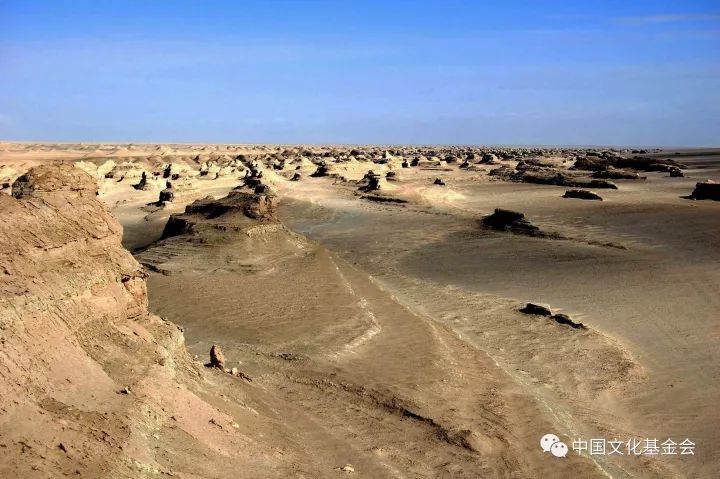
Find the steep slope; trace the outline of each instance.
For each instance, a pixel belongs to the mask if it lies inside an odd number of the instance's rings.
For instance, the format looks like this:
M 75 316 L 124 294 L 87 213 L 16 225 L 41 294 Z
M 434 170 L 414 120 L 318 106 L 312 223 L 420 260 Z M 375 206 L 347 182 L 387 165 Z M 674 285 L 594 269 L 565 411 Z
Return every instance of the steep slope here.
M 255 466 L 281 475 L 283 458 L 269 458 L 274 454 L 243 433 L 239 424 L 262 423 L 244 404 L 241 381 L 219 371 L 207 371 L 191 359 L 184 348 L 184 337 L 177 327 L 148 312 L 144 274 L 139 264 L 121 246 L 121 227 L 96 196 L 96 183 L 86 174 L 69 166 L 46 166 L 34 168 L 13 185 L 13 197 L 0 194 L 0 408 L 0 477 L 59 477 L 66 475 L 89 477 L 145 477 L 160 473 L 189 477 L 222 477 L 241 469 L 252 477 Z M 226 400 L 231 393 L 236 399 L 231 405 Z M 276 427 L 272 419 L 267 428 Z

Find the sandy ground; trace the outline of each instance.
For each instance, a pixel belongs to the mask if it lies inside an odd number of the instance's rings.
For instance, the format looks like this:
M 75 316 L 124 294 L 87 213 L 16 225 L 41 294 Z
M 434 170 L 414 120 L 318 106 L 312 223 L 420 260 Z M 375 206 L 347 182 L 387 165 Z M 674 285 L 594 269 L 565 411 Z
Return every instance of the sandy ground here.
M 204 361 L 211 344 L 221 344 L 230 363 L 254 378 L 245 400 L 261 418 L 273 417 L 282 423 L 281 431 L 273 420 L 243 425 L 244 434 L 262 437 L 291 456 L 297 477 L 337 477 L 343 464 L 351 463 L 358 477 L 715 477 L 719 472 L 720 335 L 719 311 L 720 202 L 685 200 L 697 181 L 720 178 L 720 150 L 654 152 L 686 163 L 685 178 L 669 178 L 665 172 L 643 172 L 646 180 L 616 180 L 619 190 L 602 190 L 603 202 L 562 198 L 565 187 L 500 181 L 487 175 L 492 165 L 464 171 L 455 164 L 402 168 L 398 157 L 380 165 L 367 160 L 329 161 L 332 177 L 310 178 L 317 165 L 305 159 L 281 169 L 259 166 L 278 198 L 281 227 L 215 235 L 181 236 L 158 242 L 169 215 L 180 212 L 193 200 L 208 195 L 219 198 L 242 181 L 240 172 L 216 179 L 192 177 L 184 194 L 161 209 L 147 208 L 163 187 L 163 179 L 144 192 L 131 187 L 137 180 L 100 179 L 100 197 L 125 227 L 124 245 L 154 271 L 147 280 L 151 311 L 184 327 L 188 349 Z M 190 145 L 67 147 L 33 153 L 37 146 L 5 147 L 0 163 L 17 172 L 36 161 L 103 161 L 128 157 L 143 170 L 158 169 L 164 155 L 197 169 L 191 158 L 215 148 L 225 155 L 227 148 Z M 540 436 L 553 432 L 569 445 L 576 439 L 691 439 L 695 455 L 590 455 L 570 451 L 567 459 L 557 459 L 539 449 Z M 479 219 L 499 207 L 520 211 L 544 230 L 561 234 L 564 239 L 530 237 L 480 228 Z M 399 181 L 383 183 L 382 193 L 408 203 L 379 203 L 360 198 L 357 183 L 370 168 L 377 172 L 397 171 Z M 578 330 L 517 311 L 528 301 L 544 303 L 588 326 Z M 268 147 L 236 148 L 250 155 L 272 152 Z M 287 181 L 296 167 L 304 174 L 300 182 Z M 159 162 L 146 159 L 161 152 Z M 445 186 L 431 184 L 440 176 Z

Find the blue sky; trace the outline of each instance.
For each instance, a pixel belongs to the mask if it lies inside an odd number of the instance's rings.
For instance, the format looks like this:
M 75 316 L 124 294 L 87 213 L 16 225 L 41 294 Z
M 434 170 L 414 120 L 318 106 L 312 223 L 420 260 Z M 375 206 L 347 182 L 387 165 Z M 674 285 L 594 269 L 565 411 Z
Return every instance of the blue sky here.
M 588 144 L 698 146 L 720 145 L 720 2 L 716 1 L 398 1 L 85 1 L 0 1 L 0 139 L 62 141 L 338 143 Z

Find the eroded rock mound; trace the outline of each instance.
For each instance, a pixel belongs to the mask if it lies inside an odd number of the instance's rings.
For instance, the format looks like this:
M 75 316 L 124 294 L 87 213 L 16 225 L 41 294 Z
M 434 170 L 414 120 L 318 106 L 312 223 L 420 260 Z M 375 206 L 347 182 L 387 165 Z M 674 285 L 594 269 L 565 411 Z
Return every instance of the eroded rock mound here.
M 538 232 L 539 228 L 528 221 L 523 213 L 505 209 L 497 208 L 494 213 L 481 219 L 483 226 L 496 230 L 503 231 L 508 231 L 531 234 Z
M 547 306 L 533 303 L 527 303 L 525 307 L 519 310 L 526 314 L 538 315 L 550 317 L 552 313 L 551 309 Z
M 602 179 L 618 179 L 641 180 L 645 180 L 647 177 L 641 177 L 638 173 L 626 171 L 624 170 L 609 169 L 605 170 L 601 170 L 595 171 L 592 175 L 593 178 Z
M 362 191 L 367 192 L 378 191 L 384 188 L 384 182 L 383 177 L 379 174 L 371 170 L 365 175 L 363 179 L 366 183 L 359 188 Z
M 553 314 L 551 309 L 547 306 L 533 303 L 527 303 L 525 307 L 521 308 L 519 311 L 525 314 L 547 317 L 560 324 L 569 326 L 574 329 L 588 329 L 583 323 L 572 320 L 568 315 L 561 313 Z
M 672 177 L 684 177 L 684 173 L 683 172 L 680 168 L 676 167 L 670 167 L 669 172 L 669 176 Z
M 96 196 L 98 189 L 96 180 L 83 171 L 68 164 L 58 165 L 41 165 L 18 177 L 12 185 L 12 197 L 19 198 L 42 196 L 49 192 L 55 195 L 69 193 L 82 196 Z
M 592 191 L 579 189 L 570 189 L 572 190 L 567 190 L 563 196 L 565 198 L 574 198 L 588 200 L 595 200 L 602 201 L 602 197 Z
M 241 230 L 258 222 L 269 223 L 278 223 L 274 202 L 274 195 L 270 191 L 265 189 L 267 185 L 260 185 L 252 192 L 241 190 L 233 190 L 225 197 L 218 199 L 207 197 L 196 201 L 187 206 L 184 213 L 171 215 L 161 237 L 165 238 L 194 232 L 199 228 L 208 227 L 223 230 Z
M 319 164 L 316 169 L 311 175 L 313 177 L 321 177 L 328 176 L 329 172 L 329 166 L 324 161 L 323 163 Z
M 209 366 L 221 369 L 224 369 L 225 365 L 225 357 L 220 347 L 214 344 L 210 350 L 210 361 Z
M 720 183 L 716 183 L 711 180 L 708 180 L 704 182 L 698 182 L 690 196 L 691 199 L 700 200 L 709 200 L 720 201 Z
M 684 168 L 684 165 L 671 159 L 664 159 L 641 156 L 637 155 L 630 157 L 617 156 L 610 154 L 606 154 L 599 156 L 588 154 L 587 156 L 577 158 L 572 169 L 582 170 L 599 171 L 610 170 L 613 168 L 625 168 L 648 172 L 668 172 L 673 168 Z

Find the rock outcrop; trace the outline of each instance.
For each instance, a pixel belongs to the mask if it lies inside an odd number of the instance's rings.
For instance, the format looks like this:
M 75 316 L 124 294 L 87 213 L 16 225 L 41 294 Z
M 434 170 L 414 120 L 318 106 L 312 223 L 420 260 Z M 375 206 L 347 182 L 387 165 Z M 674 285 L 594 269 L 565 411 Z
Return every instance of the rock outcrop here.
M 197 231 L 197 228 L 212 228 L 220 230 L 240 230 L 258 222 L 267 223 L 279 223 L 276 216 L 273 193 L 264 192 L 264 187 L 250 192 L 243 190 L 233 190 L 225 197 L 218 199 L 207 197 L 196 201 L 186 207 L 184 213 L 171 215 L 161 237 L 166 238 L 183 234 L 191 234 Z
M 68 192 L 72 196 L 78 196 L 91 197 L 96 196 L 98 188 L 95 180 L 83 171 L 70 165 L 59 165 L 55 167 L 45 166 L 36 168 L 17 178 L 12 185 L 12 196 L 16 198 L 42 197 L 50 193 L 53 198 Z
M 225 358 L 220 347 L 214 344 L 210 350 L 210 361 L 209 366 L 221 369 L 224 369 L 225 365 Z
M 703 182 L 698 182 L 695 187 L 695 188 L 689 197 L 696 200 L 711 200 L 720 201 L 720 183 L 716 183 L 710 180 Z
M 485 227 L 501 231 L 509 231 L 527 234 L 534 234 L 538 232 L 539 228 L 528 221 L 523 213 L 499 208 L 496 208 L 494 213 L 483 218 L 481 222 Z
M 533 303 L 527 303 L 526 306 L 519 310 L 520 312 L 531 315 L 535 315 L 547 317 L 560 324 L 569 326 L 574 329 L 588 329 L 583 323 L 574 321 L 568 315 L 561 313 L 553 314 L 551 310 L 548 306 L 540 305 Z
M 97 198 L 95 181 L 83 171 L 68 165 L 39 166 L 16 180 L 12 195 L 0 195 L 0 386 L 0 477 L 124 477 L 170 476 L 217 477 L 228 475 L 217 471 L 248 467 L 248 454 L 264 454 L 233 428 L 218 429 L 214 424 L 229 424 L 236 419 L 195 394 L 207 373 L 190 358 L 185 349 L 183 335 L 176 326 L 148 312 L 144 269 L 121 245 L 122 227 Z M 205 389 L 202 398 L 216 393 Z M 192 457 L 195 464 L 189 464 L 185 457 Z
M 570 189 L 572 190 L 567 190 L 563 196 L 565 198 L 574 198 L 588 200 L 595 200 L 602 201 L 602 197 L 595 193 L 591 191 L 579 189 Z

